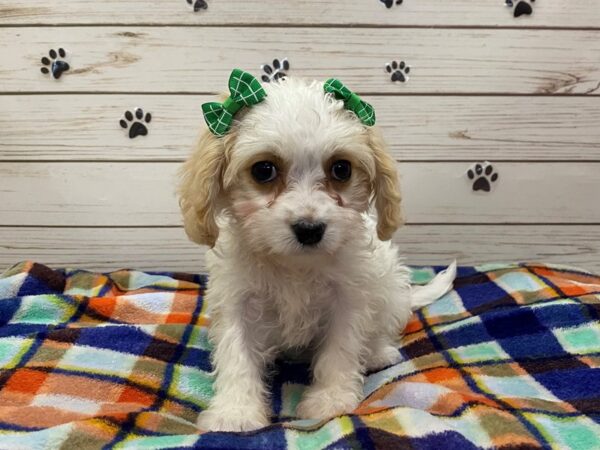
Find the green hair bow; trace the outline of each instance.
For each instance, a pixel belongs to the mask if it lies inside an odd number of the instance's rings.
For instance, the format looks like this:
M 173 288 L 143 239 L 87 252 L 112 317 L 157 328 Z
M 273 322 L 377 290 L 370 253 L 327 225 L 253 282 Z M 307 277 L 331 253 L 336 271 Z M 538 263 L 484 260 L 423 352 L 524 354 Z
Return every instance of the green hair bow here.
M 212 102 L 206 103 L 202 105 L 203 114 L 206 122 L 211 132 L 218 136 L 223 136 L 229 131 L 233 122 L 233 117 L 242 107 L 255 105 L 263 101 L 266 96 L 266 93 L 260 83 L 255 77 L 248 73 L 239 69 L 234 69 L 230 75 L 229 82 L 230 97 L 226 99 L 224 103 Z
M 373 126 L 376 120 L 374 108 L 370 104 L 364 101 L 356 94 L 349 89 L 339 80 L 333 78 L 326 81 L 324 85 L 324 91 L 327 93 L 331 93 L 336 99 L 344 101 L 345 108 L 355 113 L 362 123 L 367 126 Z
M 222 136 L 228 133 L 232 125 L 235 114 L 245 106 L 249 107 L 263 101 L 266 96 L 265 91 L 258 80 L 250 74 L 239 69 L 234 69 L 231 74 L 229 80 L 230 97 L 226 99 L 224 103 L 212 102 L 206 103 L 202 105 L 203 114 L 210 131 L 217 136 Z M 367 126 L 375 125 L 375 113 L 373 107 L 345 86 L 341 81 L 331 78 L 324 83 L 324 91 L 333 95 L 336 99 L 344 101 L 345 108 L 355 113 L 361 122 Z

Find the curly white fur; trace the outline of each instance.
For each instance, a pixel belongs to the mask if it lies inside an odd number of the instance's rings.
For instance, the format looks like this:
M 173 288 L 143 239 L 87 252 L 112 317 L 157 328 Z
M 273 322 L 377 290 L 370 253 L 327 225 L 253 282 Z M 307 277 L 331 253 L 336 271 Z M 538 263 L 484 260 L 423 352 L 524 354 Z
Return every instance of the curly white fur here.
M 338 101 L 324 94 L 322 83 L 290 79 L 266 86 L 267 100 L 241 114 L 231 133 L 222 139 L 205 132 L 195 153 L 184 165 L 180 189 L 181 203 L 186 231 L 192 240 L 214 247 L 206 254 L 210 275 L 206 296 L 212 319 L 210 336 L 214 344 L 215 395 L 208 409 L 199 416 L 198 427 L 208 430 L 246 431 L 262 427 L 270 422 L 268 392 L 264 382 L 265 370 L 279 352 L 307 349 L 312 352 L 312 385 L 307 389 L 296 413 L 301 418 L 325 419 L 354 410 L 362 399 L 364 371 L 398 363 L 397 339 L 411 315 L 412 307 L 426 305 L 449 290 L 455 275 L 454 265 L 431 284 L 414 292 L 409 283 L 410 270 L 399 261 L 397 250 L 388 240 L 401 223 L 399 189 L 395 163 L 388 154 L 377 128 L 367 128 Z M 299 220 L 318 221 L 327 225 L 323 238 L 315 247 L 301 246 L 290 226 Z M 265 160 L 273 161 L 278 169 L 278 178 L 269 184 L 257 184 L 249 173 L 253 163 Z M 351 179 L 343 183 L 330 179 L 331 162 L 342 159 L 352 162 Z

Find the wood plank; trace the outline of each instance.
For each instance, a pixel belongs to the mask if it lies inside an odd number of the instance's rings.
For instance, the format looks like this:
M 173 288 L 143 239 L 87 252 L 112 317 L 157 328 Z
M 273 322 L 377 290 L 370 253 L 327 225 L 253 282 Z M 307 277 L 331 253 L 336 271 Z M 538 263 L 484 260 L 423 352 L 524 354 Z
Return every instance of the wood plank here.
M 33 260 L 55 267 L 73 267 L 99 271 L 116 270 L 122 268 L 133 268 L 141 270 L 202 272 L 206 270 L 204 259 L 205 248 L 189 242 L 181 228 L 60 228 L 56 229 L 8 227 L 0 229 L 0 272 L 18 261 Z M 403 227 L 394 238 L 409 265 L 443 265 L 456 258 L 461 266 L 495 262 L 535 261 L 573 265 L 600 273 L 600 226 L 548 226 L 430 225 L 424 226 L 415 225 Z
M 0 211 L 0 225 L 122 226 L 181 225 L 181 220 L 175 196 L 176 173 L 180 163 L 0 163 L 0 192 L 2 196 L 2 207 Z M 469 163 L 426 163 L 416 162 L 400 164 L 402 179 L 406 217 L 410 223 L 600 223 L 600 208 L 596 207 L 600 190 L 599 163 L 498 163 L 494 165 L 500 176 L 491 193 L 473 192 L 466 174 Z
M 366 96 L 366 100 L 372 103 L 377 111 L 378 123 L 383 129 L 394 157 L 399 160 L 600 160 L 600 109 L 597 97 L 563 97 L 412 96 L 394 97 L 388 96 Z M 205 129 L 199 106 L 204 102 L 214 100 L 213 96 L 191 95 L 57 95 L 8 95 L 2 97 L 0 160 L 166 160 L 183 159 L 189 152 L 200 129 Z M 119 127 L 118 122 L 125 110 L 139 106 L 152 112 L 149 136 L 128 139 L 126 131 Z
M 493 262 L 537 262 L 563 264 L 574 266 L 600 273 L 600 226 L 530 225 L 409 225 L 400 229 L 396 234 L 394 240 L 400 248 L 400 253 L 406 256 L 408 265 L 445 265 L 455 257 L 460 265 L 475 265 Z
M 121 268 L 132 268 L 142 270 L 154 270 L 200 272 L 205 270 L 204 255 L 207 247 L 198 246 L 188 241 L 182 228 L 56 228 L 50 229 L 40 228 L 0 227 L 0 272 L 7 267 L 19 261 L 31 260 L 57 267 L 71 267 L 99 271 L 117 270 Z
M 232 68 L 239 67 L 257 74 L 262 64 L 276 57 L 288 57 L 291 64 L 290 75 L 319 79 L 338 77 L 358 93 L 487 93 L 552 94 L 557 93 L 600 94 L 600 32 L 593 30 L 467 29 L 379 29 L 307 28 L 149 27 L 55 27 L 13 28 L 0 28 L 0 59 L 6 63 L 0 73 L 1 92 L 90 92 L 105 91 L 126 93 L 137 92 L 217 93 L 226 89 L 226 81 Z M 57 81 L 40 72 L 40 59 L 52 47 L 65 47 L 72 68 Z M 401 58 L 411 67 L 410 80 L 405 83 L 393 83 L 384 69 L 385 62 Z
M 417 26 L 516 26 L 597 27 L 600 22 L 600 9 L 596 0 L 568 0 L 536 2 L 533 15 L 514 19 L 511 8 L 506 7 L 503 0 L 489 1 L 455 0 L 451 2 L 435 0 L 408 0 L 402 5 L 387 10 L 378 0 L 345 0 L 342 4 L 326 0 L 299 0 L 292 2 L 276 0 L 233 0 L 223 1 L 207 0 L 208 9 L 195 13 L 185 0 L 174 2 L 154 2 L 151 6 L 144 0 L 106 0 L 90 5 L 89 0 L 69 0 L 68 5 L 62 0 L 45 0 L 41 3 L 31 4 L 16 0 L 0 0 L 0 24 L 45 24 L 49 25 L 72 24 L 202 24 L 221 25 L 245 23 L 250 24 L 315 24 Z

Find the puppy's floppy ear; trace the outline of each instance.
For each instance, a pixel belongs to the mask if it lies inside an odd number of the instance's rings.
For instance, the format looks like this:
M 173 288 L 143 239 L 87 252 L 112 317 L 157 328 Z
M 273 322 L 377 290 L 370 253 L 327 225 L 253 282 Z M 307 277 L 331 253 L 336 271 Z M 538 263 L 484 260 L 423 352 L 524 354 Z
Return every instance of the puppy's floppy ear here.
M 214 246 L 218 236 L 218 227 L 216 222 L 222 190 L 222 178 L 225 165 L 225 146 L 222 138 L 217 138 L 207 130 L 199 140 L 196 150 L 185 163 L 180 172 L 181 181 L 179 186 L 180 206 L 183 215 L 185 231 L 189 238 L 196 243 Z
M 375 178 L 373 182 L 374 200 L 378 218 L 377 230 L 378 236 L 381 240 L 387 240 L 391 239 L 394 233 L 403 223 L 400 204 L 401 200 L 399 181 L 395 162 L 388 152 L 383 136 L 378 128 L 374 127 L 369 128 L 369 144 L 374 157 L 375 165 Z

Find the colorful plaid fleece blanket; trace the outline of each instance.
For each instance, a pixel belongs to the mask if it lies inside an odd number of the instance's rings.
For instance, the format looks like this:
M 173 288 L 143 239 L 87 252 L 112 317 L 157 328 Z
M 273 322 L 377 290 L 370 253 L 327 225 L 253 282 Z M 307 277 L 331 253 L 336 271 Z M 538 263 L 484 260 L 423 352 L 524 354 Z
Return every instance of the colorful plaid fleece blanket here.
M 368 375 L 365 386 L 365 399 L 355 412 L 324 423 L 294 420 L 294 410 L 309 377 L 306 364 L 278 361 L 272 380 L 273 425 L 253 433 L 201 433 L 194 427 L 195 417 L 212 396 L 206 308 L 202 295 L 206 280 L 203 276 L 168 273 L 147 273 L 125 270 L 103 275 L 79 270 L 54 270 L 42 265 L 28 262 L 16 265 L 0 276 L 0 449 L 188 448 L 243 449 L 381 449 L 567 448 L 588 450 L 600 447 L 600 278 L 576 269 L 554 266 L 516 264 L 460 268 L 454 291 L 415 314 L 402 339 L 403 362 Z M 414 270 L 416 281 L 426 281 L 436 270 L 428 268 Z

